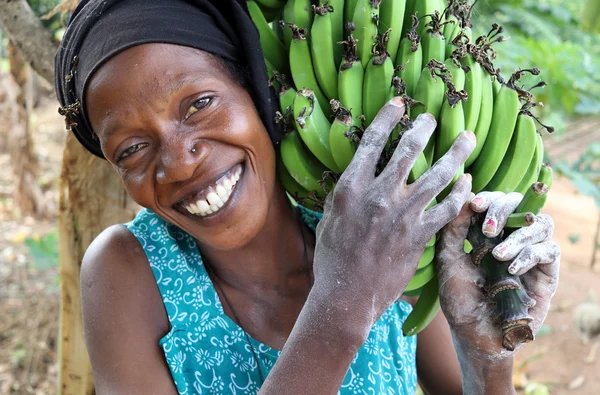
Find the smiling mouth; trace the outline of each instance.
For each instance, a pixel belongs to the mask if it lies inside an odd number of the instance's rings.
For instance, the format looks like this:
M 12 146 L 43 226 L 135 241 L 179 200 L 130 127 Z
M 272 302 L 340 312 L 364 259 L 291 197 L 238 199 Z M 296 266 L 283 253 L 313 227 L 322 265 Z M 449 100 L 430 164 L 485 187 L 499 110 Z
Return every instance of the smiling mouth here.
M 233 192 L 242 172 L 242 164 L 240 163 L 233 167 L 216 181 L 201 191 L 184 200 L 181 204 L 188 212 L 195 215 L 199 215 L 203 217 L 214 214 L 220 210 L 226 204 Z

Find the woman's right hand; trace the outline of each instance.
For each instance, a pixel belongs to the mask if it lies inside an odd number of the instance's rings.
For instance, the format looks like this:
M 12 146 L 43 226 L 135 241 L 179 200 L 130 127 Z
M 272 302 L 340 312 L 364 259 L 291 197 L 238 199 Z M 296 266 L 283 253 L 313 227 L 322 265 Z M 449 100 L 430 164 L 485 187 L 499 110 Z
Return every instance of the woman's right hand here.
M 317 228 L 317 241 L 314 259 L 315 290 L 324 291 L 329 303 L 336 303 L 343 309 L 364 309 L 366 333 L 385 310 L 400 297 L 414 274 L 426 244 L 442 227 L 456 217 L 471 194 L 470 176 L 464 175 L 459 178 L 451 192 L 442 202 L 425 211 L 429 203 L 447 186 L 475 147 L 475 136 L 470 132 L 463 132 L 456 140 L 449 152 L 413 184 L 406 184 L 410 170 L 436 128 L 436 121 L 430 114 L 423 114 L 416 119 L 412 128 L 404 133 L 398 146 L 385 169 L 375 178 L 376 165 L 390 134 L 405 112 L 405 104 L 399 97 L 388 102 L 365 132 L 353 160 L 339 180 L 334 191 L 327 198 L 323 217 Z
M 411 168 L 435 129 L 437 122 L 429 115 L 422 115 L 414 123 L 413 128 L 404 134 L 388 165 L 378 177 L 374 177 L 377 162 L 392 130 L 399 122 L 405 111 L 404 103 L 401 98 L 396 98 L 386 104 L 363 135 L 360 145 L 352 161 L 327 199 L 323 216 L 317 228 L 317 239 L 313 263 L 314 285 L 278 360 L 260 391 L 261 395 L 282 394 L 336 394 L 358 350 L 365 341 L 372 326 L 388 307 L 400 297 L 416 270 L 419 258 L 428 240 L 447 223 L 457 216 L 464 203 L 470 198 L 471 180 L 465 175 L 457 181 L 451 193 L 439 204 L 425 211 L 428 205 L 451 181 L 454 175 L 476 146 L 473 133 L 462 133 L 447 154 L 413 184 L 407 185 L 407 178 Z

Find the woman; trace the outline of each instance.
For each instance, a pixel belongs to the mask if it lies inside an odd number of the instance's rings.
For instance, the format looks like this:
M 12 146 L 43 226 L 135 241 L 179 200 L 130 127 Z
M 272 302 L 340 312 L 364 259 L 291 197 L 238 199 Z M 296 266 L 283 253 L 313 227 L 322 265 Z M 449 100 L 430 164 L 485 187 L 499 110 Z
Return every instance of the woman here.
M 98 394 L 187 394 L 206 393 L 287 394 L 414 393 L 416 372 L 427 393 L 514 394 L 511 383 L 512 353 L 503 350 L 480 285 L 482 276 L 462 249 L 472 210 L 489 212 L 485 231 L 496 236 L 521 198 L 494 192 L 471 197 L 469 176 L 460 177 L 447 199 L 425 213 L 426 204 L 451 182 L 452 176 L 474 148 L 474 134 L 463 132 L 447 155 L 416 183 L 406 186 L 408 171 L 435 128 L 435 119 L 423 114 L 405 134 L 388 167 L 377 177 L 373 177 L 376 161 L 390 133 L 405 111 L 403 100 L 397 97 L 386 105 L 363 136 L 357 155 L 328 199 L 323 217 L 299 206 L 293 209 L 275 175 L 275 154 L 281 135 L 273 123 L 274 105 L 269 92 L 258 37 L 241 1 L 192 0 L 84 0 L 75 11 L 57 57 L 57 94 L 72 131 L 91 152 L 108 160 L 120 175 L 130 196 L 144 208 L 132 223 L 110 227 L 95 240 L 85 254 L 81 275 L 84 327 Z M 520 274 L 538 305 L 531 309 L 536 332 L 546 315 L 558 279 L 559 247 L 551 241 L 553 221 L 542 214 L 537 225 L 515 233 L 495 251 L 498 258 L 514 261 L 510 269 Z M 401 327 L 411 305 L 399 299 L 414 272 L 427 241 L 445 225 L 438 245 L 438 263 L 443 313 L 418 338 L 402 336 Z

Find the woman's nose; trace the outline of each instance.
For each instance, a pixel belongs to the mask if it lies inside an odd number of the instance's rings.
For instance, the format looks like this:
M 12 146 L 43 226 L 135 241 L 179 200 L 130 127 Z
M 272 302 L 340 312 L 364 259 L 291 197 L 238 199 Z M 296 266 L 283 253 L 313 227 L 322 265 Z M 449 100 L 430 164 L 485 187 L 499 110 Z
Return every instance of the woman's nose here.
M 165 184 L 184 181 L 190 179 L 204 160 L 208 153 L 209 148 L 207 143 L 195 140 L 196 141 L 182 141 L 169 143 L 164 145 L 159 153 L 160 157 L 157 172 L 157 182 L 161 184 Z

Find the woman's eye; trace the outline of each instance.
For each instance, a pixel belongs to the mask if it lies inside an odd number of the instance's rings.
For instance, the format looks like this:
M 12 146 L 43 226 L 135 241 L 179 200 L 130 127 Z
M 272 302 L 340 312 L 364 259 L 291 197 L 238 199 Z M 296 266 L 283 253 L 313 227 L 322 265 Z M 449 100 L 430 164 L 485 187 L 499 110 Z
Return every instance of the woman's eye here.
M 131 146 L 124 150 L 120 155 L 118 159 L 118 161 L 125 159 L 141 149 L 148 145 L 147 143 L 139 143 Z
M 201 98 L 195 101 L 194 101 L 188 109 L 186 114 L 184 118 L 184 120 L 186 120 L 192 116 L 192 115 L 201 110 L 205 108 L 210 104 L 211 100 L 211 98 Z

